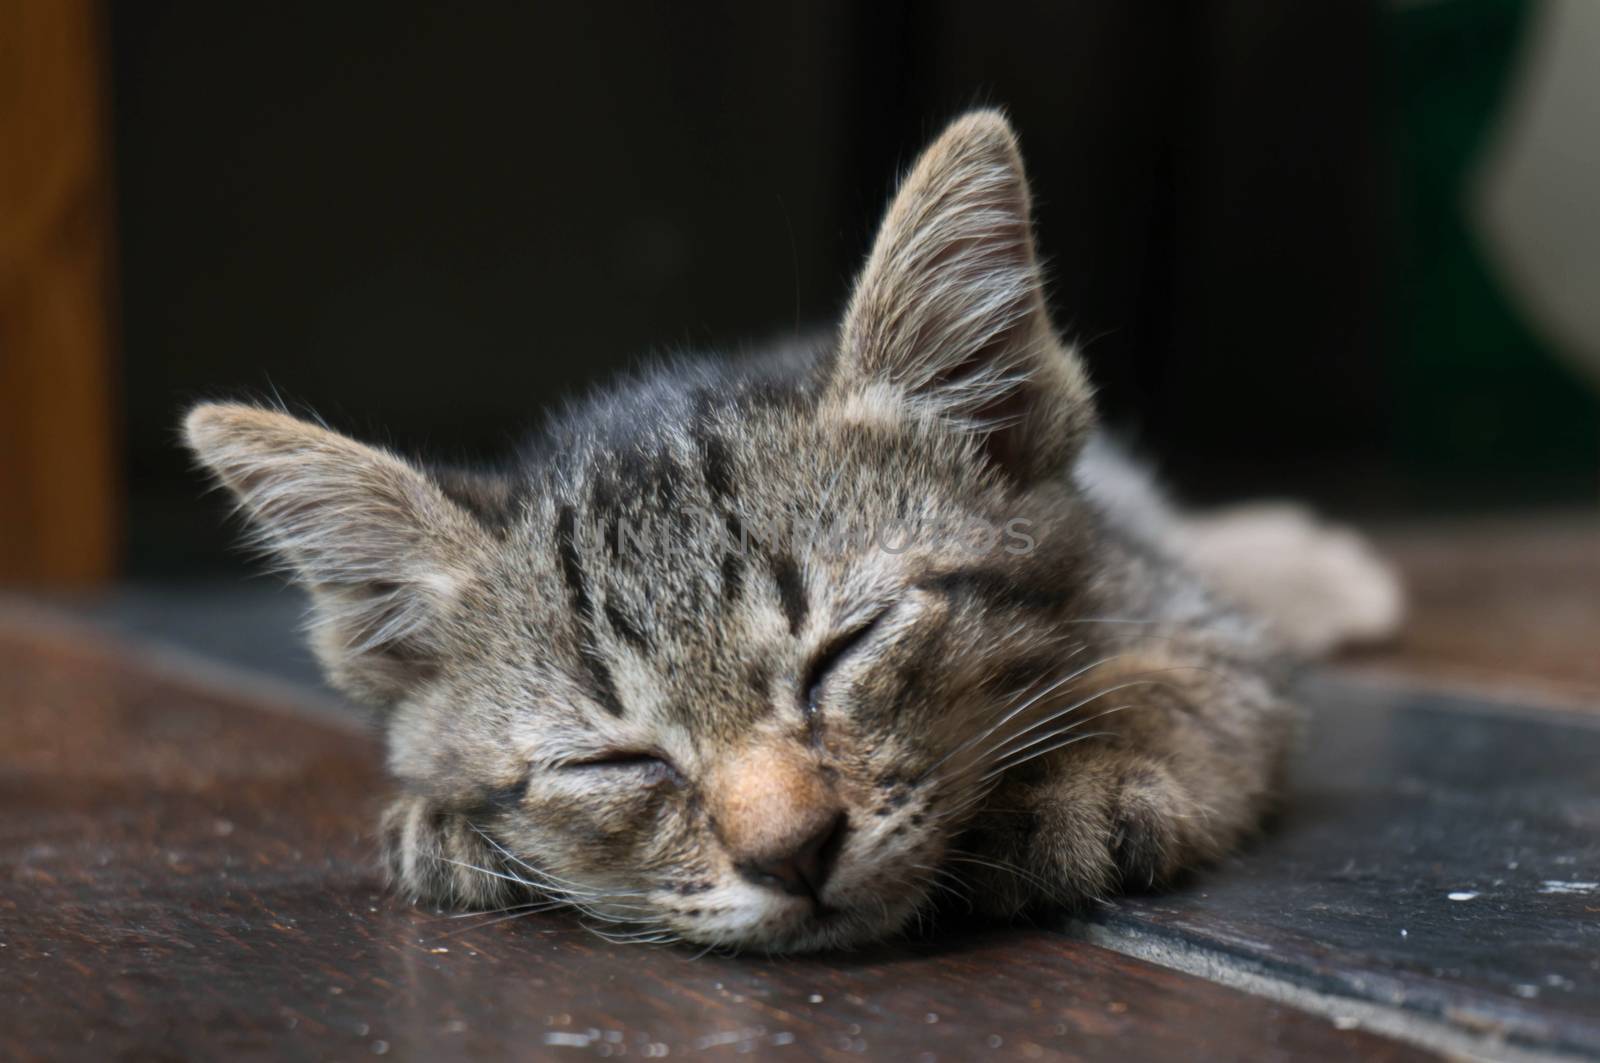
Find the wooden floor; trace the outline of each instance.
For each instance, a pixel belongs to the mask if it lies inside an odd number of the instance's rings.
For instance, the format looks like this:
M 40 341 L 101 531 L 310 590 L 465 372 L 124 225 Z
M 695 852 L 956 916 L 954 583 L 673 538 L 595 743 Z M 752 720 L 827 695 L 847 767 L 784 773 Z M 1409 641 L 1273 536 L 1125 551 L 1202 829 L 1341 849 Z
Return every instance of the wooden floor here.
M 1289 811 L 1250 850 L 1165 895 L 1120 900 L 1080 920 L 1029 928 L 945 927 L 935 936 L 855 953 L 774 961 L 605 943 L 564 915 L 457 918 L 411 908 L 386 896 L 375 873 L 370 829 L 385 789 L 376 740 L 351 716 L 298 691 L 101 636 L 28 605 L 0 610 L 0 1058 L 433 1058 L 736 1055 L 783 1058 L 1266 1059 L 1600 1056 L 1600 715 L 1569 710 L 1599 705 L 1595 653 L 1570 627 L 1599 632 L 1596 566 L 1578 528 L 1498 567 L 1464 546 L 1455 560 L 1425 537 L 1400 555 L 1417 586 L 1419 625 L 1399 648 L 1315 678 L 1305 692 L 1315 711 Z M 1558 634 L 1543 633 L 1534 621 L 1557 609 L 1569 622 Z M 1478 602 L 1481 623 L 1464 622 L 1450 597 Z M 1482 551 L 1500 532 L 1474 528 Z M 1533 585 L 1544 603 L 1518 598 Z
M 374 874 L 369 830 L 384 789 L 377 745 L 357 729 L 159 671 L 127 650 L 13 624 L 0 627 L 0 697 L 6 705 L 8 741 L 0 760 L 0 864 L 0 1054 L 8 1058 L 209 1057 L 243 1052 L 304 1057 L 522 1055 L 545 1049 L 639 1056 L 794 1047 L 797 1055 L 854 1056 L 873 1051 L 961 1058 L 1004 1047 L 1022 1056 L 1173 1058 L 1234 1053 L 1253 1058 L 1359 1052 L 1392 1059 L 1413 1056 L 1406 1047 L 1096 946 L 1035 930 L 979 930 L 857 954 L 780 961 L 696 956 L 684 950 L 607 944 L 560 916 L 450 918 L 387 898 Z
M 1354 664 L 1399 681 L 1421 678 L 1477 693 L 1503 693 L 1514 699 L 1536 699 L 1600 711 L 1600 514 L 1588 512 L 1458 522 L 1445 527 L 1433 524 L 1394 528 L 1381 536 L 1382 551 L 1396 562 L 1407 584 L 1411 612 L 1399 638 L 1392 645 L 1356 657 Z

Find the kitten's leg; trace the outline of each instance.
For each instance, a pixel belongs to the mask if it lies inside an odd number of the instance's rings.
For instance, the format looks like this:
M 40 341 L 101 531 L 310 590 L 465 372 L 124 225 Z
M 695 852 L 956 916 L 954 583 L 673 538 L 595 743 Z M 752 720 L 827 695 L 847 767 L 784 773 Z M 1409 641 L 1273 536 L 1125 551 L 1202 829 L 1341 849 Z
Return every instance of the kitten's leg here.
M 1399 623 L 1404 599 L 1397 576 L 1356 531 L 1322 520 L 1305 507 L 1290 503 L 1253 503 L 1196 513 L 1173 506 L 1145 469 L 1099 433 L 1086 445 L 1075 471 L 1079 485 L 1125 536 L 1150 543 L 1173 557 L 1223 597 L 1268 619 L 1286 647 L 1304 655 L 1319 655 L 1343 643 L 1371 641 L 1389 635 Z
M 1319 520 L 1305 507 L 1282 503 L 1241 505 L 1206 513 L 1176 515 L 1167 529 L 1166 542 L 1182 562 L 1223 596 L 1266 617 L 1289 648 L 1307 655 L 1321 654 L 1343 643 L 1373 641 L 1393 632 L 1403 611 L 1399 579 L 1355 531 Z
M 980 817 L 960 841 L 952 866 L 973 883 L 986 909 L 1008 915 L 1038 903 L 1069 906 L 1124 890 L 1150 888 L 1219 857 L 1255 829 L 1280 789 L 1284 756 L 1293 730 L 1293 710 L 1277 699 L 1262 678 L 1224 663 L 1188 667 L 1163 654 L 1142 656 L 1124 665 L 1128 673 L 1162 674 L 1161 685 L 1138 691 L 1112 716 L 1087 725 L 1088 730 L 1105 732 L 1021 767 L 990 796 Z M 1106 686 L 1125 680 L 1117 675 L 1103 680 Z

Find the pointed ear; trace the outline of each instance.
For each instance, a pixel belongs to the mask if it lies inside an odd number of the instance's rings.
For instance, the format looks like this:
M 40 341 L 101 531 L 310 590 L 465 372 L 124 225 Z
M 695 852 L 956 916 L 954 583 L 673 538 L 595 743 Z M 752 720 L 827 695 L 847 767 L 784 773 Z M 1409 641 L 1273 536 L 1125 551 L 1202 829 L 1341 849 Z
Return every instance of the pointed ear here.
M 840 374 L 834 386 L 848 391 L 887 387 L 896 400 L 981 434 L 990 459 L 1023 483 L 1064 471 L 1093 421 L 1091 390 L 1077 356 L 1059 342 L 1048 318 L 1031 229 L 1030 198 L 1014 133 L 999 111 L 979 111 L 957 120 L 924 152 L 897 191 L 849 304 L 841 334 Z
M 239 404 L 203 404 L 192 410 L 184 422 L 185 441 L 201 462 L 236 496 L 261 547 L 279 559 L 310 592 L 313 602 L 313 646 L 335 686 L 364 701 L 387 704 L 429 673 L 443 651 L 444 621 L 470 571 L 484 534 L 424 473 L 394 455 L 283 413 Z

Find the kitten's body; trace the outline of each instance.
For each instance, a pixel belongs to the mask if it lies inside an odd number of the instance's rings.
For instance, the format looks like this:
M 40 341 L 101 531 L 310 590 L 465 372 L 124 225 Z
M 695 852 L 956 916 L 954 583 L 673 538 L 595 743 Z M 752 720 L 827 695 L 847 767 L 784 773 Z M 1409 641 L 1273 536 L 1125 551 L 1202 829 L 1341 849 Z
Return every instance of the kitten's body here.
M 1365 580 L 1379 598 L 1302 617 L 1226 550 L 1228 525 L 1175 515 L 1123 460 L 1094 437 L 1092 401 L 1076 357 L 1055 339 L 1040 298 L 1019 159 L 1003 118 L 980 113 L 955 124 L 901 187 L 837 336 L 813 351 L 789 351 L 752 365 L 687 364 L 654 372 L 569 411 L 510 467 L 497 473 L 431 472 L 279 413 L 237 406 L 201 406 L 188 420 L 190 444 L 241 499 L 269 546 L 287 558 L 318 603 L 317 648 L 336 684 L 387 709 L 391 767 L 403 791 L 384 823 L 394 877 L 409 894 L 480 908 L 550 897 L 639 936 L 792 950 L 889 934 L 948 887 L 1000 913 L 1148 884 L 1215 855 L 1252 828 L 1275 793 L 1294 719 L 1277 686 L 1285 645 L 1309 648 L 1392 621 L 1392 588 L 1364 553 L 1333 557 L 1326 534 L 1291 516 L 1265 535 L 1326 584 Z M 998 529 L 978 550 L 964 530 Z

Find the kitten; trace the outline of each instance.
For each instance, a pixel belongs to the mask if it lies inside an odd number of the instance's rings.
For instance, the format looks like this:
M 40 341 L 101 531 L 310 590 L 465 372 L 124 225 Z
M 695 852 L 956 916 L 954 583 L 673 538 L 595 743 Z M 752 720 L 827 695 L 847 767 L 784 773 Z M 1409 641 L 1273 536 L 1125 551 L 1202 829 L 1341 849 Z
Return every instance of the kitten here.
M 1003 116 L 983 111 L 957 120 L 923 155 L 898 189 L 837 331 L 826 343 L 744 365 L 682 364 L 619 386 L 560 417 L 504 472 L 433 469 L 274 410 L 204 403 L 185 422 L 189 447 L 237 497 L 260 538 L 311 592 L 314 646 L 335 686 L 385 710 L 390 767 L 401 791 L 383 821 L 388 863 L 399 890 L 438 903 L 483 909 L 543 901 L 569 906 L 626 937 L 793 951 L 890 935 L 947 892 L 1001 915 L 1150 885 L 1217 856 L 1252 830 L 1277 793 L 1296 718 L 1279 681 L 1291 653 L 1392 626 L 1398 600 L 1388 573 L 1357 544 L 1288 510 L 1198 521 L 1173 512 L 1099 436 L 1084 366 L 1047 320 L 1019 149 Z

